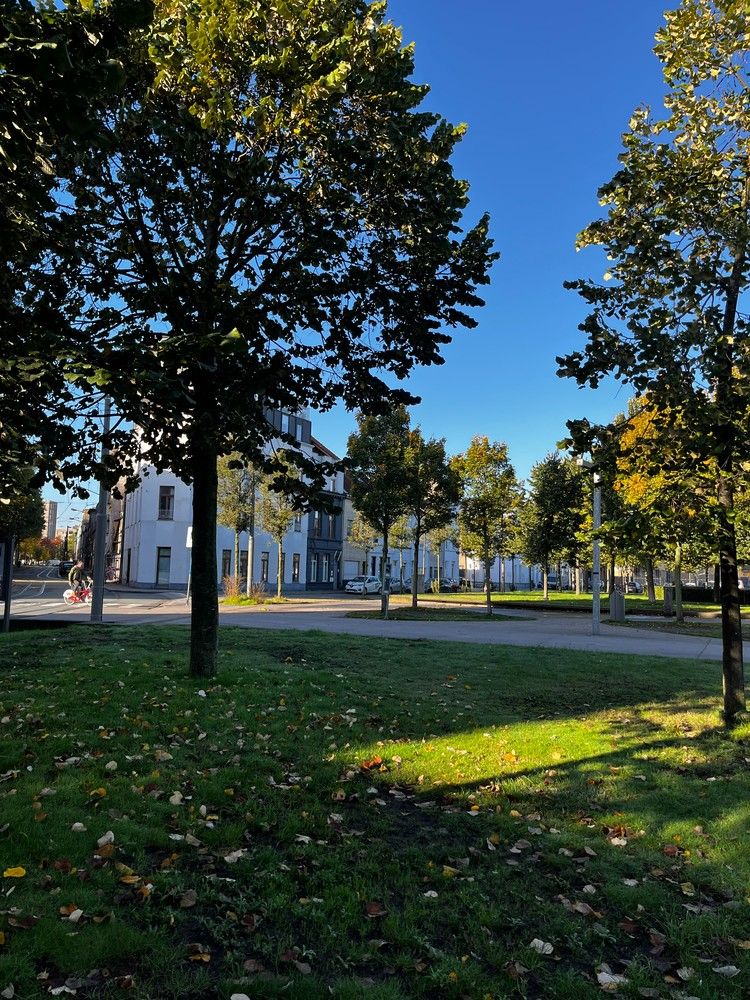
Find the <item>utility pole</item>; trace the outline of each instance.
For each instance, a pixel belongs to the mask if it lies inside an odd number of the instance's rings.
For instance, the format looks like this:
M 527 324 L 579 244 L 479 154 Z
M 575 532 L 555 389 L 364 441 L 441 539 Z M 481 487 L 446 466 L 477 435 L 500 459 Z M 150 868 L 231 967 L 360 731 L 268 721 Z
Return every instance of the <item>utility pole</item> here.
M 106 538 L 108 516 L 108 490 L 103 479 L 99 482 L 99 493 L 95 519 L 94 556 L 91 613 L 90 619 L 92 623 L 102 623 L 105 574 Z M 111 400 L 105 396 L 104 405 L 102 445 L 101 450 L 102 465 L 109 451 L 107 440 L 110 428 Z

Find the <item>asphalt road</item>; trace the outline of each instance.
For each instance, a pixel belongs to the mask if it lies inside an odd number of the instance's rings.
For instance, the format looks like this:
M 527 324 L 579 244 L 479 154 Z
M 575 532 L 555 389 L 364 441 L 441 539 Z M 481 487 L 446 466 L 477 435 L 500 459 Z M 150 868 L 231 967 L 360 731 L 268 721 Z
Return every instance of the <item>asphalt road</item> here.
M 455 642 L 574 649 L 605 653 L 627 653 L 645 656 L 661 656 L 712 661 L 721 660 L 721 643 L 719 639 L 671 634 L 647 629 L 609 625 L 604 619 L 599 637 L 591 635 L 591 620 L 587 615 L 544 612 L 537 613 L 504 611 L 508 621 L 444 621 L 422 622 L 348 618 L 347 613 L 354 609 L 377 608 L 380 600 L 374 596 L 365 599 L 337 594 L 293 597 L 287 604 L 251 608 L 221 607 L 221 624 L 244 628 L 312 630 L 341 634 L 412 640 L 429 639 Z M 85 606 L 67 607 L 61 598 L 68 581 L 59 577 L 57 568 L 24 568 L 15 575 L 13 589 L 13 618 L 87 622 L 91 610 Z M 104 622 L 115 624 L 189 624 L 190 610 L 184 594 L 166 591 L 130 591 L 112 584 L 105 587 Z

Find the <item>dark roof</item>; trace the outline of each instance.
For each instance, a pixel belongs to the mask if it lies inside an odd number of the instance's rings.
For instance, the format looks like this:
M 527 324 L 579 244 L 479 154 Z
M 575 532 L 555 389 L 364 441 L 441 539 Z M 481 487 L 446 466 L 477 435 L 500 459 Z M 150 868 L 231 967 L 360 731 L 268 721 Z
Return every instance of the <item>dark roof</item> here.
M 312 435 L 310 441 L 313 447 L 323 454 L 324 456 L 337 462 L 341 460 L 339 457 Z

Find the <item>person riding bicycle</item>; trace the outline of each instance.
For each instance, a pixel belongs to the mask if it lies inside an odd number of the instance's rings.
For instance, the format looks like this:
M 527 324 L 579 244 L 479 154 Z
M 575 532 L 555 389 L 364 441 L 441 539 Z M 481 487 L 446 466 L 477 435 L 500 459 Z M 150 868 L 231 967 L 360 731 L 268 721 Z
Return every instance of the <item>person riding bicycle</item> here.
M 77 593 L 86 586 L 87 579 L 84 570 L 84 564 L 81 559 L 75 562 L 68 575 L 70 587 Z

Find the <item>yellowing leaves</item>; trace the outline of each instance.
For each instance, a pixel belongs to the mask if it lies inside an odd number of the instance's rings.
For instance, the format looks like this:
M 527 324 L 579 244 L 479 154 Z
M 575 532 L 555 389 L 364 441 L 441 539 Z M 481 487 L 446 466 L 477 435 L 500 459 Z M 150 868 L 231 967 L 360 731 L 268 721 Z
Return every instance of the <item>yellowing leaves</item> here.
M 26 876 L 26 869 L 21 866 L 17 866 L 15 867 L 10 867 L 5 869 L 3 873 L 3 878 L 22 878 Z

